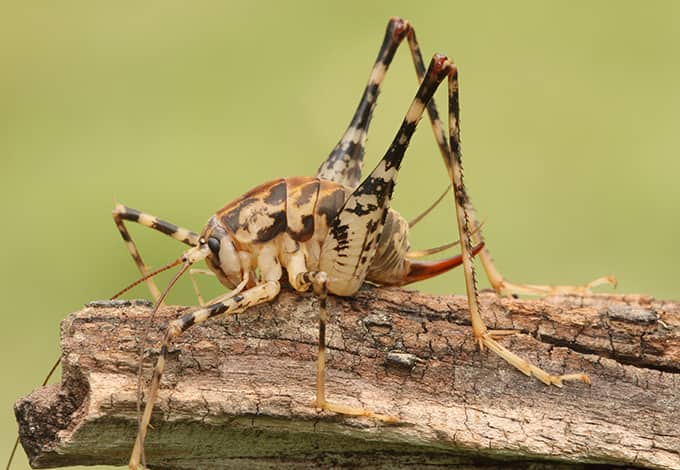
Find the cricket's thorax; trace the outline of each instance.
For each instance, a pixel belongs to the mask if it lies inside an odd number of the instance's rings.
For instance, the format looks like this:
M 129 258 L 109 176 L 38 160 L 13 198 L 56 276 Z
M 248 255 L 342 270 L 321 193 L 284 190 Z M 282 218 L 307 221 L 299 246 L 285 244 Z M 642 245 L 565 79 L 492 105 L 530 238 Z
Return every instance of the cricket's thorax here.
M 212 254 L 205 261 L 222 283 L 231 288 L 237 285 L 248 272 L 251 285 L 258 279 L 277 280 L 282 276 L 284 267 L 290 278 L 299 272 L 319 270 L 319 260 L 324 241 L 328 238 L 331 226 L 353 189 L 328 180 L 311 177 L 293 177 L 279 179 L 262 184 L 220 209 L 208 222 L 201 236 L 208 242 Z M 408 268 L 408 262 L 405 257 L 408 250 L 408 224 L 397 212 L 388 209 L 382 234 L 375 248 L 376 253 L 366 276 L 366 280 L 385 285 L 399 284 Z M 334 288 L 332 278 L 328 287 L 331 292 L 345 294 L 341 287 Z M 289 279 L 292 285 L 295 279 Z

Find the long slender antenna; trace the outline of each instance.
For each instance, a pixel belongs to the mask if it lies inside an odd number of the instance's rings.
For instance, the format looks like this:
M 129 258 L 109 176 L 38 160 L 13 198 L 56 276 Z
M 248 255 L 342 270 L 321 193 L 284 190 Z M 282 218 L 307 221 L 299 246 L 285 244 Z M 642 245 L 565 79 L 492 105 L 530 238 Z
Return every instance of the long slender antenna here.
M 126 292 L 152 277 L 156 275 L 180 264 L 183 260 L 182 258 L 178 258 L 178 259 L 169 264 L 158 269 L 138 279 L 123 289 L 112 296 L 110 300 L 114 300 L 116 299 Z
M 149 277 L 157 273 L 175 266 L 184 260 L 184 263 L 182 267 L 170 282 L 156 302 L 145 328 L 140 341 L 139 360 L 137 375 L 137 398 L 136 403 L 138 427 L 141 431 L 142 417 L 141 403 L 142 397 L 142 382 L 143 362 L 146 340 L 154 318 L 160 306 L 167 296 L 170 290 L 181 276 L 182 276 L 193 263 L 189 260 L 184 259 L 186 258 L 182 257 L 163 268 L 145 277 Z M 145 453 L 142 447 L 141 458 L 142 467 L 146 468 Z M 135 285 L 146 280 L 142 277 Z

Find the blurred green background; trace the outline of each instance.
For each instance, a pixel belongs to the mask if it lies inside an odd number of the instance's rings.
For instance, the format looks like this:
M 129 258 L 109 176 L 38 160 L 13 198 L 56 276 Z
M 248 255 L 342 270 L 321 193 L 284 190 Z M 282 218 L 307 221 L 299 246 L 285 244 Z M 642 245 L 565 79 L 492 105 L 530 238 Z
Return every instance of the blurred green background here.
M 488 244 L 503 273 L 516 282 L 581 283 L 603 274 L 617 275 L 620 290 L 679 300 L 677 243 L 680 237 L 680 91 L 680 5 L 676 2 L 466 2 L 440 2 L 192 2 L 4 2 L 0 12 L 0 149 L 3 325 L 0 346 L 4 384 L 0 392 L 0 458 L 6 458 L 16 432 L 11 403 L 37 385 L 58 353 L 58 321 L 90 300 L 106 298 L 137 277 L 134 266 L 109 216 L 115 199 L 198 231 L 214 210 L 260 182 L 281 176 L 311 175 L 342 134 L 361 93 L 390 15 L 401 15 L 413 21 L 426 58 L 436 51 L 451 54 L 461 69 L 464 158 L 468 188 L 482 218 Z M 409 218 L 428 205 L 445 186 L 446 177 L 426 121 L 415 137 L 396 190 L 394 206 Z M 388 75 L 370 133 L 367 161 L 371 168 L 385 151 L 417 87 L 407 48 L 400 50 Z M 414 230 L 413 245 L 422 249 L 451 240 L 454 229 L 450 202 Z M 184 247 L 152 231 L 131 227 L 148 264 L 157 266 L 175 258 Z M 462 292 L 462 273 L 458 271 L 416 287 L 434 293 Z M 171 294 L 171 302 L 194 303 L 187 278 Z M 14 468 L 28 468 L 21 450 Z M 219 291 L 210 278 L 204 281 L 208 293 Z M 140 288 L 131 297 L 149 295 Z

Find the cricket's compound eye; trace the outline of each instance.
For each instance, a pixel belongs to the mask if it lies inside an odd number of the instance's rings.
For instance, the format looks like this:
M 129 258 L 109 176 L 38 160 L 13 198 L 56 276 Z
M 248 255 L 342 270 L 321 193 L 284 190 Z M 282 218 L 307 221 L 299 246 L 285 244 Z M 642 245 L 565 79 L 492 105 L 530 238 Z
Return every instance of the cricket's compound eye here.
M 208 246 L 212 253 L 217 254 L 215 255 L 219 254 L 220 246 L 220 240 L 214 237 L 209 237 L 207 241 Z

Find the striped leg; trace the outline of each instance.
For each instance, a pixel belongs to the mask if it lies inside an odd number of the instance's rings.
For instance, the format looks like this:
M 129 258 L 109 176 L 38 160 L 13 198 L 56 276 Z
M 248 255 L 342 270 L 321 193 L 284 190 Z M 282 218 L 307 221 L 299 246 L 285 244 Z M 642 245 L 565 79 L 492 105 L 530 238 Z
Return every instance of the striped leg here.
M 410 27 L 409 23 L 401 18 L 393 17 L 388 22 L 384 38 L 358 106 L 345 133 L 316 173 L 318 177 L 336 182 L 352 188 L 356 187 L 360 180 L 364 152 L 368 129 L 385 74 L 390 65 L 396 51 Z
M 461 244 L 465 281 L 473 332 L 480 348 L 487 347 L 528 376 L 534 376 L 546 384 L 560 386 L 564 380 L 579 380 L 590 384 L 589 378 L 584 374 L 572 374 L 556 376 L 551 375 L 509 351 L 497 342 L 494 338 L 509 333 L 506 331 L 494 332 L 487 329 L 480 315 L 477 289 L 473 259 L 472 236 L 468 211 L 469 202 L 463 180 L 460 139 L 459 118 L 459 102 L 457 70 L 452 64 L 449 74 L 449 144 L 451 149 L 447 163 L 454 189 L 454 198 L 459 236 L 462 242 Z
M 144 263 L 141 256 L 124 223 L 125 220 L 135 222 L 158 231 L 186 244 L 192 246 L 198 246 L 199 235 L 187 229 L 175 225 L 169 222 L 161 220 L 154 216 L 122 205 L 117 203 L 112 213 L 114 221 L 132 257 L 142 276 L 148 275 L 148 268 Z M 155 301 L 160 297 L 160 292 L 152 278 L 150 278 L 145 281 Z
M 410 22 L 398 17 L 391 17 L 388 23 L 384 39 L 379 51 L 358 106 L 347 130 L 331 153 L 318 170 L 317 176 L 343 184 L 350 187 L 356 187 L 361 178 L 361 170 L 367 134 L 373 111 L 376 105 L 382 83 L 396 51 L 404 38 L 408 38 L 408 43 L 419 84 L 422 80 L 426 70 L 413 27 Z M 431 99 L 426 106 L 438 146 L 443 156 L 449 153 L 446 141 L 446 135 L 439 117 L 435 101 Z
M 329 291 L 339 295 L 352 295 L 359 289 L 367 274 L 376 252 L 379 237 L 385 222 L 393 190 L 400 166 L 411 138 L 426 108 L 426 104 L 432 97 L 438 86 L 447 75 L 450 62 L 445 56 L 436 55 L 431 62 L 430 66 L 406 114 L 398 131 L 384 156 L 375 168 L 352 193 L 346 200 L 342 209 L 331 222 L 328 236 L 324 239 L 319 260 L 319 268 L 329 275 Z
M 280 292 L 280 285 L 278 281 L 266 281 L 228 299 L 200 308 L 173 321 L 169 324 L 154 371 L 146 399 L 146 403 L 132 454 L 129 463 L 129 467 L 134 470 L 139 469 L 141 453 L 154 405 L 157 398 L 161 379 L 163 373 L 169 347 L 173 339 L 177 337 L 193 325 L 198 324 L 215 317 L 239 313 L 250 307 L 272 300 Z

